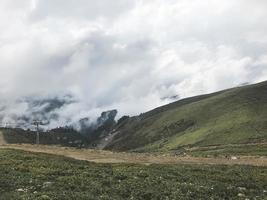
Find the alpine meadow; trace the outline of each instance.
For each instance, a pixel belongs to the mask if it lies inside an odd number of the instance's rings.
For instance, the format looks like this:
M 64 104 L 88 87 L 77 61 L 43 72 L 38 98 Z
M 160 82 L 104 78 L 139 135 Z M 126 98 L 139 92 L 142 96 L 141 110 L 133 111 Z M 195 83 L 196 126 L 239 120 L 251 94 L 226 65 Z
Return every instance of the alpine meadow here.
M 0 183 L 0 200 L 233 200 L 267 200 L 267 18 L 267 2 L 263 0 L 200 0 L 61 0 L 0 0 Z

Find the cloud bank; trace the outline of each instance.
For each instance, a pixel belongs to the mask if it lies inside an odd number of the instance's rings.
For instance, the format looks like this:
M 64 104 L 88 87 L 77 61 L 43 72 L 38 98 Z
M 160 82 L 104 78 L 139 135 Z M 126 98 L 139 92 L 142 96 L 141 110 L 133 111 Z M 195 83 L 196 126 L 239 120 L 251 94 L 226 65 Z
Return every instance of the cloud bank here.
M 53 108 L 48 116 L 51 127 L 72 123 L 84 117 L 96 118 L 103 110 L 118 109 L 118 117 L 125 114 L 134 115 L 173 101 L 173 97 L 182 98 L 195 95 L 212 92 L 246 83 L 252 83 L 267 80 L 267 4 L 265 0 L 252 1 L 248 0 L 225 1 L 215 0 L 152 0 L 100 0 L 96 1 L 88 0 L 0 0 L 0 103 L 0 121 L 5 122 L 17 121 L 23 117 L 31 119 L 36 117 L 36 113 L 40 113 L 55 100 L 63 103 Z

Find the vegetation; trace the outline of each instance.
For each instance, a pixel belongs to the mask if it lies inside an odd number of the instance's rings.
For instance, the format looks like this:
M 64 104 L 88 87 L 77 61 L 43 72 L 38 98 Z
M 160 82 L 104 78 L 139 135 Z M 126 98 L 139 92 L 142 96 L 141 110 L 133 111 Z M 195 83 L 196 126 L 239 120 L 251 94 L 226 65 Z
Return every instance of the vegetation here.
M 267 154 L 267 145 L 266 143 L 264 144 L 260 144 L 240 145 L 221 146 L 198 148 L 187 151 L 185 152 L 187 153 L 194 156 L 216 156 L 228 156 L 232 155 L 245 156 L 249 155 L 252 156 L 266 156 Z
M 120 200 L 131 199 L 149 200 L 184 199 L 263 199 L 267 198 L 267 167 L 235 166 L 177 165 L 153 165 L 147 166 L 143 165 L 123 164 L 97 164 L 84 161 L 79 161 L 62 157 L 43 154 L 35 154 L 16 150 L 0 149 L 0 199 L 6 200 L 21 199 L 83 199 L 89 200 L 108 199 Z
M 79 147 L 86 144 L 86 137 L 81 134 L 73 129 L 71 128 L 66 127 L 62 128 L 59 128 L 53 129 L 47 132 L 40 132 L 40 144 L 57 144 L 66 146 Z M 17 129 L 9 128 L 0 128 L 0 134 L 2 134 L 4 139 L 6 143 L 10 144 L 27 143 L 32 144 L 36 143 L 36 132 L 30 130 L 26 130 L 15 128 Z
M 203 147 L 213 145 L 238 144 L 259 143 L 263 143 L 267 141 L 267 82 L 263 82 L 258 84 L 248 86 L 244 86 L 206 95 L 199 96 L 181 100 L 140 115 L 138 116 L 129 118 L 119 129 L 119 133 L 114 138 L 113 142 L 110 143 L 107 148 L 114 150 L 130 150 L 146 152 L 157 151 L 168 151 L 182 148 Z

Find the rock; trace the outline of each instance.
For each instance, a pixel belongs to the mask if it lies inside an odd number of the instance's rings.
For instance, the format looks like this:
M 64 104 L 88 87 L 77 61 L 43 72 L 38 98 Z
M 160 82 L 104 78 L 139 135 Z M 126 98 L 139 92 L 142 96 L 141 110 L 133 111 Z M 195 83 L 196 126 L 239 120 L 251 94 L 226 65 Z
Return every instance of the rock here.
M 239 159 L 235 156 L 231 156 L 231 160 L 236 160 Z
M 238 190 L 241 191 L 245 191 L 247 189 L 244 187 L 238 187 Z
M 51 198 L 47 195 L 42 195 L 40 198 L 40 199 L 45 200 L 50 200 Z
M 54 183 L 50 182 L 44 182 L 43 184 L 43 188 L 45 188 L 50 186 Z
M 241 197 L 245 197 L 245 194 L 241 193 L 237 193 L 239 194 L 236 196 Z
M 25 192 L 25 190 L 21 188 L 17 189 L 18 192 Z

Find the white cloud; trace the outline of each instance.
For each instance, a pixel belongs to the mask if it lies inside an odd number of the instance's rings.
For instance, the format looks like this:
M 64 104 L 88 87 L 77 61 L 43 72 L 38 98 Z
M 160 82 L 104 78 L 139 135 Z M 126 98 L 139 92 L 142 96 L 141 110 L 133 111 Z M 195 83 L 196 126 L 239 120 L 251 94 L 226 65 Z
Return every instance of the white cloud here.
M 0 94 L 3 102 L 11 102 L 8 108 L 1 112 L 7 116 L 14 116 L 16 112 L 20 115 L 31 113 L 25 103 L 21 104 L 16 101 L 24 97 L 33 96 L 40 98 L 60 96 L 64 99 L 66 94 L 71 94 L 75 100 L 74 104 L 69 104 L 55 111 L 61 117 L 51 124 L 75 120 L 86 115 L 94 117 L 103 110 L 114 108 L 119 109 L 119 114 L 137 114 L 168 102 L 165 97 L 178 95 L 182 98 L 189 96 L 216 91 L 241 84 L 245 82 L 255 82 L 267 79 L 267 65 L 266 61 L 267 51 L 267 21 L 267 5 L 265 0 L 252 1 L 248 0 L 225 1 L 215 0 L 168 0 L 164 1 L 158 0 L 117 0 L 113 1 L 103 0 L 96 1 L 74 0 L 67 1 L 59 0 L 0 0 L 0 75 Z

